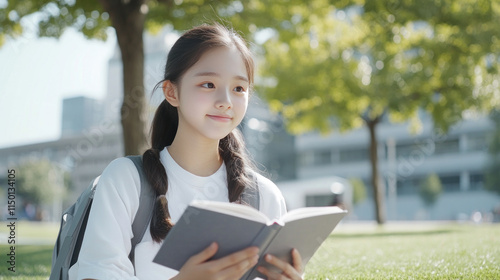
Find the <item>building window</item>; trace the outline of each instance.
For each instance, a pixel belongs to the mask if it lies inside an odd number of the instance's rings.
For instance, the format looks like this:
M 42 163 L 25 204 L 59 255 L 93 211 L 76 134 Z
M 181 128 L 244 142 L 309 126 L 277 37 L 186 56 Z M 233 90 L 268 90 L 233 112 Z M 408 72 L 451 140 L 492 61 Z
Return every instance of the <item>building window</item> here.
M 434 154 L 442 154 L 459 153 L 459 140 L 457 139 L 450 139 L 443 142 L 439 142 L 435 143 L 435 149 Z
M 397 183 L 397 195 L 413 195 L 418 193 L 420 187 L 420 183 L 421 179 L 419 178 L 407 178 L 409 179 L 398 180 Z
M 342 163 L 355 162 L 364 161 L 368 160 L 369 157 L 368 150 L 364 148 L 358 148 L 360 149 L 355 149 L 343 150 L 339 151 L 339 162 Z
M 477 135 L 467 135 L 467 150 L 470 151 L 487 151 L 488 149 L 488 143 L 486 134 L 481 134 Z
M 396 148 L 396 156 L 399 157 L 408 157 L 410 154 L 412 150 L 417 149 L 417 146 L 414 144 L 398 144 Z
M 329 206 L 333 205 L 334 201 L 334 195 L 332 194 L 324 194 L 322 195 L 307 195 L 306 198 L 306 207 Z
M 324 165 L 331 164 L 331 151 L 327 150 L 322 150 L 324 151 L 315 151 L 314 156 L 314 165 Z
M 396 155 L 398 158 L 401 157 L 408 158 L 414 156 L 415 154 L 419 154 L 423 153 L 426 155 L 430 155 L 434 152 L 435 148 L 434 146 L 434 142 L 428 140 L 422 139 L 418 140 L 415 140 L 414 143 L 402 143 L 397 145 L 396 148 Z
M 310 166 L 312 165 L 314 160 L 313 157 L 313 153 L 311 152 L 304 152 L 300 154 L 299 161 L 300 165 L 305 167 Z
M 397 181 L 397 195 L 413 195 L 418 194 L 422 184 L 426 178 L 425 176 L 423 177 L 417 177 L 400 180 Z M 440 181 L 442 186 L 442 192 L 456 192 L 460 191 L 460 175 L 448 175 L 444 176 L 439 176 Z M 472 188 L 472 175 L 471 178 L 471 190 Z
M 449 139 L 443 142 L 436 142 L 430 139 L 421 139 L 414 142 L 416 143 L 408 143 L 398 144 L 396 148 L 396 153 L 397 157 L 410 157 L 414 152 L 423 153 L 427 155 L 437 155 L 444 154 L 459 153 L 459 139 Z
M 470 177 L 470 190 L 480 190 L 484 189 L 484 175 L 482 174 L 471 174 Z
M 319 150 L 315 151 L 310 151 L 302 153 L 299 160 L 301 166 L 314 166 L 327 165 L 332 163 L 332 152 L 329 150 Z
M 447 176 L 439 176 L 442 186 L 443 192 L 456 192 L 461 190 L 460 187 L 460 176 L 458 175 L 449 175 Z

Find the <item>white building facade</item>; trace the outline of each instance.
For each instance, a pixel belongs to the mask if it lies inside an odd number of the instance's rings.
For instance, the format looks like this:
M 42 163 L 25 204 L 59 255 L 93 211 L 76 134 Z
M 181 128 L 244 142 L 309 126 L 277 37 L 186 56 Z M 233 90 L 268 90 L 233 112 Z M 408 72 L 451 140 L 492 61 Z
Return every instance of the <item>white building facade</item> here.
M 433 132 L 432 120 L 423 114 L 422 120 L 423 130 L 417 134 L 410 133 L 408 124 L 393 124 L 386 121 L 379 123 L 376 132 L 378 143 L 378 162 L 385 198 L 386 211 L 388 220 L 413 220 L 418 219 L 453 220 L 470 216 L 474 212 L 491 212 L 500 205 L 500 197 L 484 189 L 484 171 L 488 161 L 488 142 L 494 130 L 494 123 L 488 117 L 479 117 L 465 120 L 455 125 L 445 134 L 437 134 Z M 371 171 L 369 156 L 369 136 L 367 128 L 361 128 L 345 133 L 335 133 L 325 136 L 313 133 L 296 137 L 297 169 L 297 180 L 307 182 L 314 178 L 337 176 L 344 178 L 358 178 L 364 181 L 367 188 L 368 198 L 351 209 L 351 219 L 372 220 L 375 216 L 372 196 Z M 427 208 L 418 194 L 422 181 L 431 174 L 439 175 L 443 190 L 435 204 Z M 322 201 L 321 196 L 330 196 L 329 185 L 323 184 L 323 195 L 313 194 L 302 198 L 301 206 L 309 206 L 306 201 Z M 294 182 L 283 182 L 279 185 L 285 193 L 287 188 Z

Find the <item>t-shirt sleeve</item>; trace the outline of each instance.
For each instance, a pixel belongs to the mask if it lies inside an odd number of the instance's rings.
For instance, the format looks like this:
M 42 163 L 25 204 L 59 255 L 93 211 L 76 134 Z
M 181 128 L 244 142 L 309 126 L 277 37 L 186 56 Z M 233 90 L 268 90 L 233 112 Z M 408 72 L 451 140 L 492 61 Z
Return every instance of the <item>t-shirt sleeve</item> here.
M 272 181 L 261 175 L 257 174 L 258 183 L 259 187 L 260 201 L 260 211 L 267 215 L 269 219 L 280 219 L 287 212 L 285 200 L 280 190 Z
M 140 191 L 140 181 L 138 172 L 133 162 L 125 158 L 120 158 L 111 162 L 103 172 L 99 180 L 89 216 L 88 223 L 77 263 L 71 268 L 70 279 L 139 279 L 134 276 L 134 268 L 128 257 L 131 247 L 130 241 L 133 236 L 131 225 L 138 207 Z

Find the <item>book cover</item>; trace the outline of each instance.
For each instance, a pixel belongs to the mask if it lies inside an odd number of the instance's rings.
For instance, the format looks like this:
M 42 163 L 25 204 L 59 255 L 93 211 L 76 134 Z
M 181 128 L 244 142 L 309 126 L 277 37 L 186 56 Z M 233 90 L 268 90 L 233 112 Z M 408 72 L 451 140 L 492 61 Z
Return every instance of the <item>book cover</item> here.
M 187 208 L 179 220 L 171 230 L 163 242 L 162 246 L 153 261 L 179 271 L 183 264 L 192 256 L 198 253 L 215 241 L 219 244 L 219 249 L 212 259 L 217 259 L 251 246 L 256 246 L 260 248 L 260 258 L 258 264 L 247 272 L 242 279 L 253 279 L 257 277 L 264 277 L 255 268 L 260 265 L 273 269 L 263 259 L 265 254 L 270 253 L 290 263 L 291 259 L 291 248 L 299 249 L 304 266 L 345 215 L 348 212 L 337 207 L 309 207 L 297 209 L 289 212 L 279 220 L 269 220 L 265 215 L 250 207 L 242 205 L 218 202 L 202 201 L 194 201 Z

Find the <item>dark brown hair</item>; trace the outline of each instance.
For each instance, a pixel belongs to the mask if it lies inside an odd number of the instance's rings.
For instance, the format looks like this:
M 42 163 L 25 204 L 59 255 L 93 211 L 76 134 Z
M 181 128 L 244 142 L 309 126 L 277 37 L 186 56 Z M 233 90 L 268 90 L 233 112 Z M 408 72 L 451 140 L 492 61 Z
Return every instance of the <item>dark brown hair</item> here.
M 143 154 L 143 162 L 145 174 L 155 192 L 157 197 L 150 226 L 151 236 L 154 241 L 159 242 L 164 239 L 173 225 L 170 219 L 167 201 L 165 195 L 168 189 L 168 181 L 165 169 L 160 160 L 159 154 L 162 149 L 172 144 L 177 131 L 178 123 L 178 110 L 164 99 L 155 113 L 151 129 L 151 135 L 152 147 Z M 163 82 L 168 80 L 175 84 L 179 83 L 184 73 L 198 61 L 205 52 L 218 47 L 237 47 L 245 64 L 250 85 L 253 84 L 254 64 L 251 54 L 243 39 L 234 31 L 219 24 L 212 25 L 202 25 L 185 32 L 172 47 L 168 55 L 163 79 L 155 86 L 156 90 Z M 245 188 L 251 185 L 249 175 L 251 167 L 245 151 L 243 139 L 238 129 L 235 129 L 219 142 L 219 152 L 226 166 L 229 202 L 241 202 L 241 196 Z

